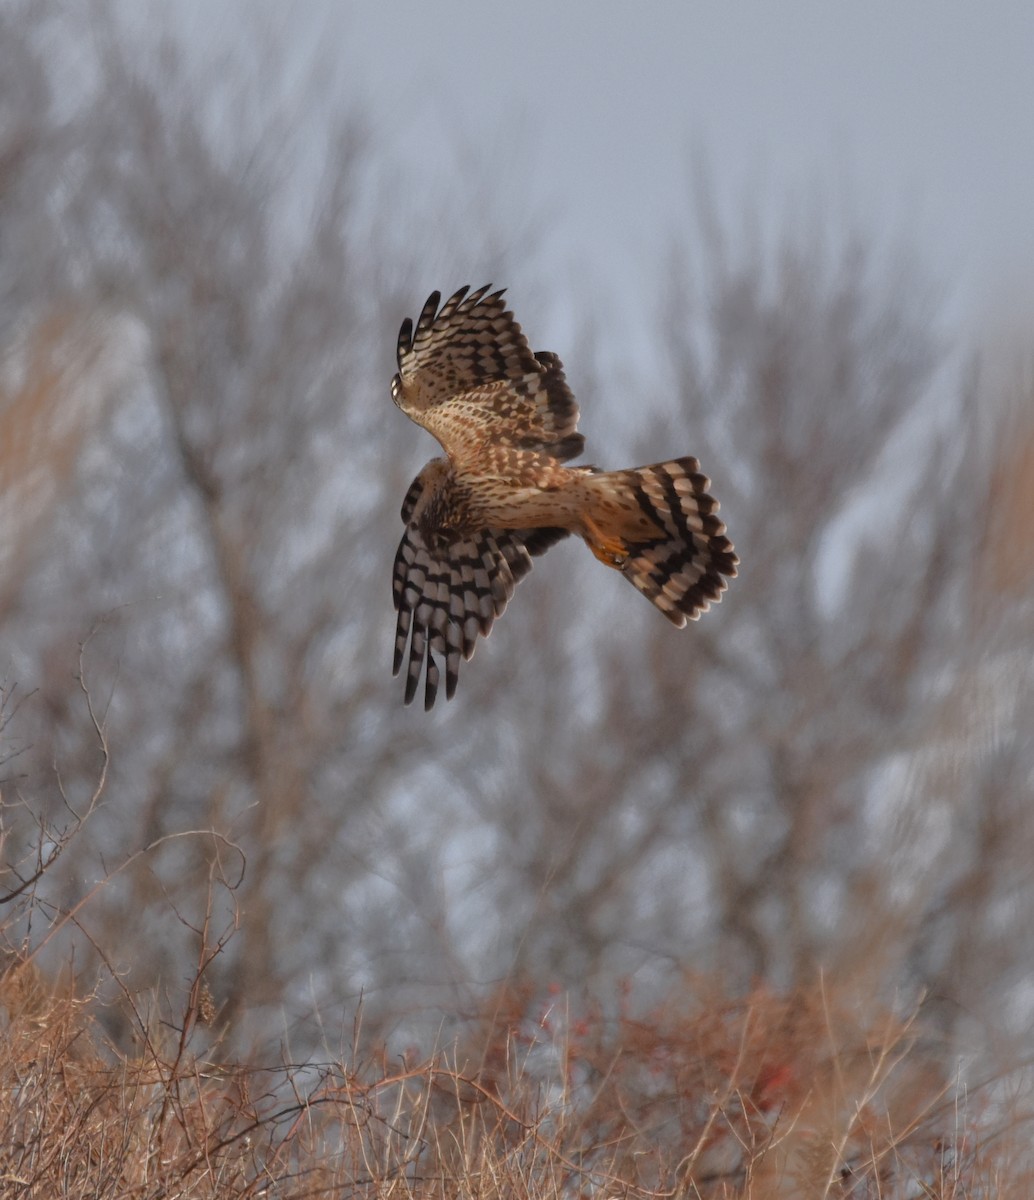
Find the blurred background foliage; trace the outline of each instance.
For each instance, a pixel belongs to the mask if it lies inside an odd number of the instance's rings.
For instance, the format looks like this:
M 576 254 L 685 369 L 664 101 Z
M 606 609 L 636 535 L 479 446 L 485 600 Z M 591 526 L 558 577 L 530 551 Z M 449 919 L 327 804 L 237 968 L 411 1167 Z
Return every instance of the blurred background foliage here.
M 322 110 L 318 85 L 278 91 L 275 46 L 202 70 L 173 41 L 129 32 L 101 5 L 76 20 L 47 4 L 0 8 L 0 652 L 4 891 L 9 893 L 95 792 L 102 762 L 78 672 L 103 723 L 111 763 L 99 805 L 38 884 L 38 898 L 57 923 L 41 955 L 56 971 L 74 947 L 78 969 L 174 992 L 194 978 L 202 926 L 236 933 L 205 973 L 221 1018 L 239 1043 L 311 1045 L 362 1005 L 370 1035 L 435 1031 L 507 980 L 657 996 L 688 970 L 720 972 L 734 989 L 808 986 L 820 971 L 862 1004 L 917 999 L 950 1058 L 1030 1029 L 1034 936 L 1034 664 L 1034 383 L 1021 355 L 987 362 L 939 315 L 937 290 L 902 247 L 834 219 L 752 239 L 726 218 L 698 173 L 657 273 L 655 342 L 613 371 L 621 330 L 594 324 L 594 297 L 539 251 L 546 216 L 499 205 L 501 156 L 472 162 L 457 190 L 436 192 L 387 168 L 362 109 Z M 743 567 L 721 606 L 681 635 L 573 543 L 542 560 L 446 709 L 406 711 L 389 672 L 393 617 L 388 590 L 401 498 L 432 446 L 390 406 L 395 331 L 431 291 L 492 280 L 504 285 L 535 347 L 560 351 L 582 408 L 590 459 L 611 467 L 693 452 L 712 478 Z M 535 329 L 548 304 L 562 305 L 579 332 L 572 346 L 542 346 Z M 27 919 L 6 930 L 12 952 L 43 936 Z

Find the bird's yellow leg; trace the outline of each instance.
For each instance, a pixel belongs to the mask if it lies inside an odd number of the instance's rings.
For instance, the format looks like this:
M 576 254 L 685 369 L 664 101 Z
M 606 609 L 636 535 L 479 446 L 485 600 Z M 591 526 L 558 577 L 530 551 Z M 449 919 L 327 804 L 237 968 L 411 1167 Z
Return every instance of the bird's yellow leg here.
M 618 569 L 622 567 L 628 555 L 628 549 L 624 542 L 617 536 L 604 534 L 591 518 L 584 517 L 585 535 L 585 541 L 596 558 L 606 565 Z

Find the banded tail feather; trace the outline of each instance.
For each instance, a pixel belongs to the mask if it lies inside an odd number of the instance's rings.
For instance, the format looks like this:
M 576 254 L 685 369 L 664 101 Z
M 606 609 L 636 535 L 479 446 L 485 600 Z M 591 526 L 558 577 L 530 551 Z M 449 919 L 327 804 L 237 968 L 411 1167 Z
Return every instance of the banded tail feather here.
M 720 600 L 729 578 L 736 577 L 738 558 L 717 514 L 719 504 L 709 493 L 710 481 L 701 471 L 697 458 L 687 457 L 658 464 L 589 476 L 588 527 L 587 544 L 600 559 L 620 572 L 678 628 L 695 619 Z

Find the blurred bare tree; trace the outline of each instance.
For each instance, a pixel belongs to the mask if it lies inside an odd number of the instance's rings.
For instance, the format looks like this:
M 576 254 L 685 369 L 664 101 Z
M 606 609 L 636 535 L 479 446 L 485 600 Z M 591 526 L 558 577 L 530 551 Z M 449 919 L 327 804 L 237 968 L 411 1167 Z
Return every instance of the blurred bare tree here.
M 248 856 L 239 935 L 211 974 L 227 1021 L 247 1011 L 263 1033 L 323 1000 L 333 1005 L 399 977 L 440 978 L 441 949 L 426 934 L 447 924 L 437 893 L 437 862 L 409 849 L 411 813 L 395 801 L 411 758 L 431 745 L 427 728 L 394 729 L 395 697 L 386 679 L 391 625 L 389 581 L 401 499 L 415 470 L 405 449 L 414 439 L 387 400 L 395 328 L 426 284 L 377 193 L 386 186 L 360 117 L 327 118 L 325 138 L 303 110 L 278 110 L 261 60 L 222 79 L 192 70 L 171 41 L 140 51 L 112 18 L 91 29 L 96 85 L 69 120 L 48 109 L 43 44 L 68 32 L 26 5 L 7 16 L 2 49 L 21 69 L 0 72 L 11 149 L 4 153 L 4 243 L 27 236 L 57 249 L 52 259 L 3 259 L 4 328 L 10 330 L 7 397 L 0 412 L 10 535 L 4 546 L 3 675 L 40 690 L 19 729 L 34 751 L 18 765 L 59 805 L 55 762 L 70 796 L 87 786 L 95 768 L 74 679 L 77 643 L 99 625 L 86 660 L 99 690 L 111 694 L 107 719 L 117 760 L 107 808 L 68 854 L 52 903 L 70 910 L 91 882 L 146 845 L 155 849 L 111 880 L 83 920 L 135 985 L 182 980 L 214 842 L 184 832 L 215 828 L 240 844 Z M 472 232 L 463 206 L 443 204 L 423 271 L 452 256 L 483 271 L 500 269 L 502 239 Z M 61 375 L 51 361 L 69 353 L 71 313 L 105 350 Z M 48 504 L 28 504 L 30 476 L 48 482 Z M 169 905 L 185 918 L 179 943 L 166 929 Z M 390 938 L 415 912 L 420 927 L 394 947 Z
M 214 828 L 245 850 L 246 882 L 218 918 L 241 929 L 209 974 L 223 1016 L 246 1036 L 271 1036 L 318 1010 L 332 1020 L 365 990 L 368 1021 L 435 1005 L 458 1011 L 474 989 L 510 974 L 571 985 L 634 977 L 644 988 L 690 965 L 796 986 L 823 969 L 873 998 L 903 985 L 929 994 L 950 1031 L 961 1013 L 1003 1019 L 1032 957 L 1031 559 L 1012 548 L 1030 542 L 1031 390 L 1013 407 L 938 336 L 936 308 L 916 269 L 862 237 L 814 230 L 738 250 L 702 188 L 694 199 L 699 227 L 680 233 L 658 319 L 655 371 L 618 385 L 567 356 L 594 459 L 620 456 L 601 440 L 608 421 L 641 428 L 640 461 L 693 452 L 712 475 L 744 567 L 721 607 L 681 635 L 572 543 L 545 558 L 443 712 L 404 712 L 386 669 L 392 623 L 387 590 L 401 498 L 427 451 L 386 400 L 395 329 L 433 287 L 495 279 L 527 249 L 526 232 L 492 220 L 486 182 L 467 186 L 469 210 L 445 202 L 408 241 L 398 231 L 417 217 L 382 172 L 372 135 L 356 115 L 318 124 L 269 100 L 271 71 L 198 77 L 169 43 L 141 56 L 113 21 L 94 31 L 95 79 L 72 117 L 54 111 L 41 39 L 55 32 L 27 6 L 0 16 L 0 240 L 0 329 L 7 347 L 0 414 L 0 465 L 5 485 L 0 674 L 40 692 L 18 715 L 26 803 L 56 802 L 55 761 L 70 795 L 90 789 L 97 755 L 73 676 L 79 640 L 100 623 L 85 661 L 107 709 L 112 764 L 106 802 L 50 883 L 54 911 L 71 909 L 95 880 L 144 845 L 154 848 L 114 877 L 80 917 L 133 987 L 189 978 L 195 913 L 218 841 L 183 833 Z M 186 920 L 170 935 L 169 904 Z
M 699 231 L 680 237 L 658 326 L 668 401 L 642 443 L 641 462 L 691 447 L 713 474 L 743 566 L 722 606 L 677 640 L 619 593 L 586 601 L 599 629 L 587 656 L 595 664 L 542 687 L 532 708 L 517 681 L 510 718 L 521 726 L 526 801 L 503 786 L 493 813 L 510 827 L 512 902 L 536 907 L 513 953 L 570 981 L 709 966 L 744 984 L 753 977 L 801 987 L 820 970 L 864 999 L 907 991 L 924 997 L 945 1033 L 1024 1029 L 1034 913 L 1034 811 L 1029 803 L 1034 753 L 1030 530 L 1031 387 L 1021 383 L 1019 402 L 940 337 L 932 292 L 907 254 L 877 250 L 869 239 L 815 229 L 738 253 L 702 185 L 694 198 Z M 658 401 L 641 392 L 640 411 L 658 413 Z M 548 626 L 563 619 L 552 611 L 537 618 Z M 684 247 L 703 248 L 692 265 Z

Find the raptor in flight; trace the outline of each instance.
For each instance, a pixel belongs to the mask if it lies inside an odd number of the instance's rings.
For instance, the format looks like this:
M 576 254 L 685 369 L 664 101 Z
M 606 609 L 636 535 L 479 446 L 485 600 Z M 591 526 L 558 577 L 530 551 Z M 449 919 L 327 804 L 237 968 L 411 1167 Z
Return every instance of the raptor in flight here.
M 416 323 L 405 319 L 400 330 L 392 393 L 395 404 L 439 441 L 447 457 L 430 460 L 410 486 L 400 514 L 405 527 L 394 564 L 393 597 L 398 616 L 393 673 L 406 664 L 405 703 L 413 701 L 423 670 L 425 709 L 433 707 L 444 662 L 447 698 L 455 694 L 460 660 L 471 658 L 479 635 L 486 637 L 535 557 L 572 532 L 582 538 L 600 561 L 617 570 L 679 628 L 719 600 L 738 561 L 696 458 L 686 457 L 648 466 L 611 472 L 565 464 L 583 451 L 584 439 L 577 431 L 578 408 L 557 355 L 532 350 L 499 291 L 463 287 L 442 305 L 440 293 L 430 295 Z

